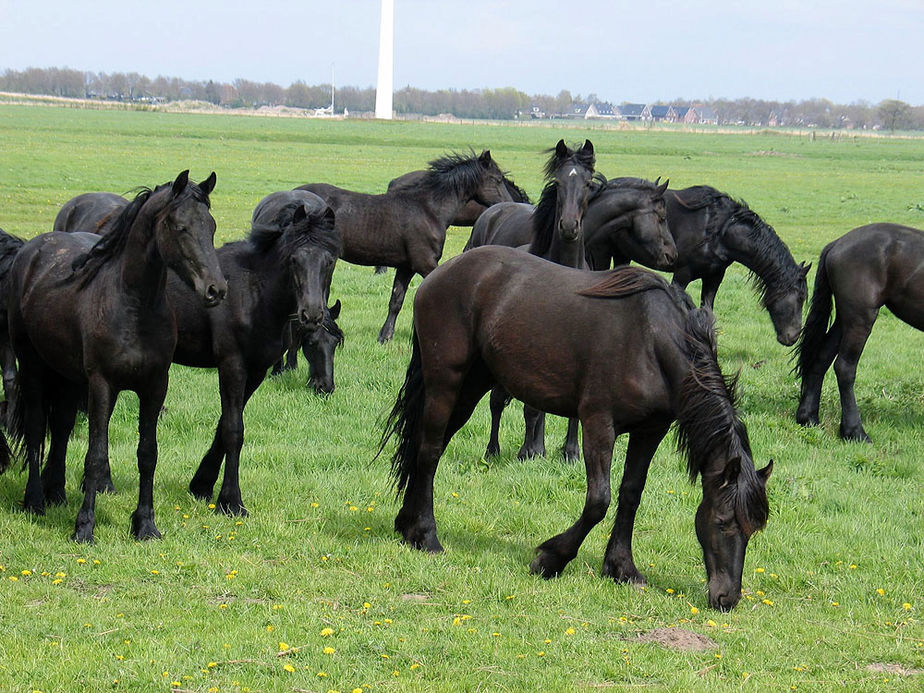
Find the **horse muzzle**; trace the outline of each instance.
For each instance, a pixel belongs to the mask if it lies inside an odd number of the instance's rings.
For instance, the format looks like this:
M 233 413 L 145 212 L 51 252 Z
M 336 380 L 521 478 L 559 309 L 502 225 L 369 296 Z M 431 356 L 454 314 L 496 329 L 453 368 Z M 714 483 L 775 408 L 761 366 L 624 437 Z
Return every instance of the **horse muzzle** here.
M 202 293 L 203 299 L 206 307 L 211 308 L 216 306 L 223 301 L 227 293 L 227 282 L 223 280 L 220 282 L 212 282 L 206 285 Z

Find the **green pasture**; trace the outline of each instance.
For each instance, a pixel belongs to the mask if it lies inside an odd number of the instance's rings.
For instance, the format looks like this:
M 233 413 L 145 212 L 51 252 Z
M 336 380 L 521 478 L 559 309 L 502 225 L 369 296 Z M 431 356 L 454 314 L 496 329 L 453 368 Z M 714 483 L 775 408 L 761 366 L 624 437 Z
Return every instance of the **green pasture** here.
M 136 543 L 127 530 L 137 498 L 137 399 L 124 393 L 112 419 L 111 460 L 118 494 L 99 497 L 95 545 L 71 543 L 87 434 L 80 420 L 68 456 L 68 504 L 35 518 L 19 511 L 26 476 L 11 470 L 0 481 L 0 691 L 322 691 L 651 689 L 656 690 L 920 690 L 924 685 L 924 380 L 920 366 L 924 337 L 883 310 L 860 364 L 856 395 L 872 445 L 842 443 L 837 436 L 839 407 L 832 373 L 824 385 L 820 428 L 803 429 L 793 421 L 798 391 L 787 349 L 780 346 L 741 266 L 730 269 L 716 302 L 720 360 L 726 373 L 740 372 L 741 408 L 759 467 L 774 458 L 769 526 L 749 542 L 740 606 L 727 615 L 708 608 L 701 555 L 692 524 L 700 490 L 689 484 L 671 435 L 656 456 L 637 521 L 634 551 L 648 588 L 618 585 L 598 576 L 614 508 L 561 577 L 547 582 L 527 572 L 534 547 L 571 524 L 584 502 L 584 468 L 550 457 L 522 462 L 514 458 L 522 436 L 521 407 L 509 407 L 501 434 L 502 456 L 489 464 L 482 459 L 489 424 L 486 401 L 449 446 L 437 475 L 435 505 L 444 554 L 427 556 L 403 546 L 391 529 L 396 506 L 386 457 L 374 460 L 383 420 L 402 382 L 410 352 L 411 294 L 400 316 L 394 342 L 377 344 L 392 278 L 340 262 L 334 276 L 333 297 L 341 299 L 346 342 L 336 362 L 337 392 L 323 399 L 306 390 L 307 368 L 264 382 L 247 410 L 241 482 L 250 517 L 222 517 L 187 494 L 186 485 L 210 440 L 219 414 L 216 372 L 174 367 L 161 426 L 154 508 L 163 540 Z M 793 134 L 607 129 L 585 125 L 442 124 L 332 121 L 0 105 L 0 228 L 27 238 L 49 230 L 59 206 L 79 192 L 120 191 L 167 182 L 188 167 L 196 181 L 218 172 L 212 207 L 220 243 L 243 237 L 254 205 L 266 194 L 308 182 L 328 182 L 366 192 L 383 192 L 389 180 L 447 152 L 488 148 L 512 178 L 538 199 L 546 150 L 563 137 L 570 142 L 593 139 L 600 173 L 670 179 L 672 188 L 707 183 L 744 200 L 778 231 L 798 261 L 815 261 L 823 244 L 866 222 L 887 220 L 924 228 L 924 139 L 822 132 Z M 702 651 L 665 647 L 642 638 L 658 628 L 705 637 L 712 643 Z M 451 229 L 443 258 L 459 253 L 469 231 Z M 548 449 L 556 451 L 564 434 L 564 421 L 549 421 Z M 617 443 L 614 484 L 618 484 L 625 439 Z

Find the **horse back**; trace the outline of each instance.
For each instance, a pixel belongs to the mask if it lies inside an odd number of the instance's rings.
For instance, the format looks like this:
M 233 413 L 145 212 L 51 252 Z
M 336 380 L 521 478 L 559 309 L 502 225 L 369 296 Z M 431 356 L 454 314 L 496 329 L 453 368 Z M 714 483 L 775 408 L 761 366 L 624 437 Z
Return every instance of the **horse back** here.
M 114 193 L 101 192 L 79 194 L 64 204 L 56 216 L 52 231 L 67 232 L 82 231 L 96 233 L 104 226 L 107 221 L 129 204 L 128 200 L 121 196 Z
M 489 245 L 457 256 L 434 271 L 421 285 L 415 298 L 415 325 L 421 345 L 431 345 L 443 365 L 464 369 L 467 362 L 483 362 L 493 378 L 513 396 L 542 410 L 562 416 L 580 416 L 590 410 L 610 410 L 624 422 L 641 413 L 670 410 L 669 381 L 659 364 L 671 362 L 671 373 L 681 369 L 682 315 L 662 282 L 619 299 L 580 295 L 606 278 L 610 273 L 584 271 L 557 265 L 514 249 Z
M 469 241 L 466 245 L 466 249 L 489 245 L 498 245 L 512 247 L 517 247 L 529 244 L 532 239 L 531 219 L 535 209 L 533 205 L 525 203 L 509 202 L 503 202 L 491 206 L 481 214 L 475 222 Z
M 885 305 L 899 318 L 920 330 L 924 330 L 924 231 L 902 225 L 887 223 L 875 223 L 856 228 L 829 244 L 823 252 L 827 277 L 839 309 L 849 304 L 876 307 Z

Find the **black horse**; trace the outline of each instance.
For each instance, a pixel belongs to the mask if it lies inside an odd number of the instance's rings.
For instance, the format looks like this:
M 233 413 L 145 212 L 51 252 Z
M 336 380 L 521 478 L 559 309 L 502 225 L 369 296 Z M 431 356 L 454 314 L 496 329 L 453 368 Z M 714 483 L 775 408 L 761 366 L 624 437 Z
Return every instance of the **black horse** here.
M 562 139 L 549 151 L 550 155 L 544 168 L 546 183 L 536 207 L 522 203 L 512 202 L 495 204 L 476 224 L 479 233 L 473 232 L 465 249 L 484 239 L 484 245 L 502 245 L 522 248 L 537 256 L 568 267 L 587 268 L 584 245 L 582 221 L 590 199 L 604 181 L 595 180 L 595 156 L 592 142 L 586 139 L 582 147 L 570 148 Z M 490 396 L 491 430 L 485 456 L 489 458 L 499 454 L 499 431 L 501 415 L 510 398 L 502 387 L 494 387 Z M 538 439 L 544 447 L 544 413 L 524 405 L 525 434 L 520 456 L 530 456 L 529 442 Z M 564 450 L 566 459 L 577 459 L 579 452 L 577 441 L 577 419 L 570 419 L 568 441 L 574 445 Z M 519 242 L 525 238 L 530 238 L 528 246 Z
M 924 231 L 889 223 L 877 223 L 856 228 L 829 244 L 821 251 L 810 308 L 803 332 L 795 352 L 797 358 L 795 371 L 801 379 L 801 395 L 796 417 L 801 425 L 818 425 L 821 389 L 825 374 L 833 361 L 841 400 L 840 437 L 846 440 L 871 441 L 863 428 L 854 392 L 857 365 L 880 308 L 885 306 L 900 319 L 919 330 L 924 330 Z M 835 317 L 829 328 L 833 299 L 836 310 Z
M 242 501 L 239 479 L 240 454 L 243 442 L 243 410 L 251 396 L 265 378 L 269 368 L 284 351 L 283 332 L 291 317 L 295 315 L 303 326 L 314 329 L 323 324 L 330 330 L 335 329 L 327 305 L 331 279 L 341 247 L 331 208 L 321 199 L 309 193 L 292 202 L 291 222 L 281 227 L 275 219 L 263 224 L 254 222 L 249 239 L 223 245 L 217 252 L 221 268 L 228 280 L 228 296 L 221 306 L 205 312 L 190 291 L 173 275 L 168 280 L 168 297 L 174 311 L 179 329 L 179 339 L 173 361 L 183 365 L 218 369 L 221 404 L 221 416 L 212 442 L 189 485 L 190 492 L 199 499 L 210 499 L 224 459 L 225 465 L 224 477 L 216 503 L 216 511 L 243 516 L 247 512 Z
M 810 266 L 797 265 L 787 247 L 771 227 L 745 204 L 709 186 L 695 186 L 679 190 L 666 190 L 667 220 L 677 248 L 677 256 L 673 271 L 673 283 L 685 289 L 692 280 L 702 279 L 701 304 L 712 309 L 716 293 L 728 266 L 733 262 L 739 262 L 750 270 L 763 305 L 770 314 L 780 343 L 787 346 L 794 344 L 799 335 L 802 319 L 802 307 L 807 295 L 806 276 Z M 596 270 L 608 267 L 607 245 L 598 241 L 592 227 L 588 224 L 587 232 L 589 253 L 598 259 L 593 263 Z
M 17 255 L 10 273 L 9 327 L 19 366 L 16 406 L 12 415 L 14 436 L 25 444 L 29 472 L 24 504 L 28 511 L 43 514 L 46 500 L 53 503 L 65 502 L 65 453 L 78 408 L 86 401 L 89 424 L 89 443 L 84 472 L 84 500 L 76 521 L 74 539 L 85 543 L 93 540 L 96 494 L 109 488 L 108 441 L 109 421 L 119 392 L 132 389 L 139 396 L 139 500 L 130 525 L 137 540 L 161 536 L 154 523 L 153 482 L 157 456 L 156 424 L 167 390 L 168 372 L 177 339 L 176 324 L 166 296 L 168 268 L 173 269 L 190 287 L 200 305 L 213 308 L 223 300 L 227 288 L 212 245 L 216 225 L 209 211 L 209 195 L 215 186 L 215 174 L 196 186 L 183 171 L 174 182 L 141 192 L 121 212 L 113 227 L 104 237 L 83 233 L 46 233 L 27 242 Z M 46 469 L 39 473 L 47 427 L 52 432 Z
M 459 210 L 471 199 L 486 205 L 510 200 L 503 174 L 487 150 L 480 155 L 465 155 L 451 154 L 431 162 L 426 175 L 414 186 L 404 186 L 381 195 L 370 195 L 346 190 L 327 184 L 309 184 L 298 187 L 319 194 L 334 209 L 338 230 L 343 240 L 343 259 L 354 264 L 395 267 L 396 271 L 387 317 L 378 337 L 380 344 L 390 340 L 394 334 L 395 322 L 411 279 L 415 273 L 425 276 L 435 269 L 441 257 L 448 226 Z
M 456 214 L 450 223 L 451 226 L 468 227 L 473 226 L 482 213 L 487 210 L 488 206 L 473 199 L 464 205 Z M 390 193 L 399 189 L 406 188 L 412 189 L 419 185 L 428 172 L 423 169 L 406 173 L 390 181 L 387 188 Z M 505 175 L 503 181 L 512 201 L 518 203 L 531 203 L 528 194 L 512 180 Z
M 344 335 L 337 324 L 341 309 L 340 300 L 326 308 L 324 319 L 319 323 L 310 322 L 306 324 L 298 319 L 291 319 L 284 329 L 283 338 L 286 353 L 273 364 L 272 375 L 297 368 L 297 351 L 301 349 L 309 366 L 309 385 L 319 394 L 330 394 L 335 390 L 334 371 L 334 357 L 336 349 L 344 344 Z M 268 229 L 274 226 L 281 232 L 293 222 L 293 216 L 299 208 L 316 209 L 322 202 L 316 194 L 304 190 L 274 192 L 262 199 L 255 208 L 252 217 L 252 225 L 256 228 Z M 328 279 L 325 301 L 329 300 L 330 284 Z
M 64 232 L 72 232 L 77 231 L 104 234 L 111 228 L 120 211 L 129 204 L 129 200 L 117 194 L 105 192 L 94 192 L 79 195 L 71 199 L 63 205 L 56 216 L 53 227 L 53 231 Z
M 14 382 L 17 370 L 15 355 L 13 351 L 8 329 L 7 310 L 7 301 L 9 294 L 9 273 L 16 255 L 23 246 L 25 241 L 0 229 L 0 368 L 2 368 L 3 388 L 5 400 L 0 406 L 0 421 L 6 423 L 9 408 L 15 395 Z
M 616 178 L 600 184 L 589 198 L 582 220 L 582 243 L 586 243 L 592 232 L 597 249 L 606 248 L 607 268 L 610 260 L 622 265 L 634 260 L 658 269 L 666 269 L 672 266 L 677 252 L 666 221 L 666 210 L 663 196 L 668 184 L 633 178 Z M 465 249 L 487 244 L 516 245 L 533 242 L 533 228 L 528 221 L 535 218 L 530 207 L 505 203 L 491 207 L 476 224 Z M 526 435 L 517 456 L 521 459 L 545 455 L 544 417 L 525 407 Z M 492 425 L 486 456 L 498 455 L 500 414 L 505 404 L 498 391 L 491 394 Z M 566 459 L 575 460 L 579 457 L 578 426 L 571 421 L 562 450 Z M 544 250 L 552 236 L 550 226 L 544 232 L 535 236 L 537 242 L 531 251 Z M 584 251 L 588 265 L 592 266 L 593 256 L 585 244 Z
M 634 521 L 651 459 L 674 420 L 678 422 L 680 448 L 686 453 L 691 481 L 699 474 L 704 492 L 695 522 L 708 576 L 709 604 L 718 609 L 731 609 L 740 598 L 742 572 L 748 538 L 768 521 L 768 505 L 765 486 L 773 464 L 756 471 L 745 427 L 736 414 L 733 390 L 718 368 L 711 310 L 694 308 L 687 297 L 649 271 L 633 267 L 600 274 L 563 267 L 510 248 L 485 246 L 452 258 L 423 281 L 415 297 L 413 351 L 405 380 L 385 427 L 382 449 L 393 434 L 399 438 L 392 462 L 398 489 L 405 496 L 394 526 L 408 544 L 429 551 L 442 551 L 433 514 L 433 480 L 440 457 L 451 438 L 467 422 L 480 398 L 498 382 L 514 396 L 542 410 L 581 420 L 587 480 L 585 506 L 575 525 L 540 545 L 530 570 L 548 578 L 562 572 L 592 528 L 604 518 L 610 502 L 610 469 L 616 435 L 630 434 L 615 523 L 604 557 L 602 573 L 616 580 L 645 584 L 633 560 L 631 544 Z

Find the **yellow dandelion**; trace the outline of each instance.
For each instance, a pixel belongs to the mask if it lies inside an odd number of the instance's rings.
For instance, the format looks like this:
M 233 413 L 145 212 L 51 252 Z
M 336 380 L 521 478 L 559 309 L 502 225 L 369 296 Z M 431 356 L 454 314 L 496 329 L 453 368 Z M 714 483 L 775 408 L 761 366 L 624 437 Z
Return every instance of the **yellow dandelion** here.
M 217 662 L 211 661 L 212 662 L 208 662 L 207 667 L 210 668 L 214 668 L 218 667 Z
M 672 588 L 667 588 L 666 591 L 666 593 L 671 595 L 675 593 L 675 590 Z
M 84 564 L 86 563 L 86 559 L 82 558 L 78 558 L 77 560 L 76 558 L 76 563 L 80 564 Z
M 544 657 L 546 653 L 544 652 L 546 651 L 539 651 L 537 654 L 537 656 L 542 657 Z
M 573 627 L 569 627 L 564 631 L 566 635 L 573 635 L 577 632 L 576 631 Z
M 328 646 L 328 647 L 323 648 L 322 652 L 327 655 L 331 655 L 335 653 L 336 649 Z
M 906 611 L 910 611 L 913 608 L 911 604 L 907 602 L 906 602 L 902 604 L 902 608 Z
M 268 632 L 272 632 L 275 630 L 275 626 L 273 625 L 267 625 L 266 627 L 266 631 Z
M 220 604 L 219 605 L 219 609 L 226 609 L 228 608 L 228 604 L 226 603 L 222 603 Z
M 364 602 L 363 604 L 363 608 L 366 609 L 372 608 L 371 607 L 371 603 L 367 602 Z
M 495 631 L 496 632 L 492 632 L 492 636 L 495 637 L 500 637 L 501 634 L 500 633 Z
M 756 574 L 757 573 L 764 573 L 765 571 L 766 570 L 762 567 L 759 567 L 755 569 Z
M 882 596 L 885 594 L 885 590 L 882 588 L 877 588 L 876 593 L 881 596 Z
M 773 606 L 774 604 L 773 600 L 767 599 L 766 598 L 762 600 L 762 603 L 769 606 Z
M 278 647 L 280 651 L 285 651 L 290 649 L 289 645 L 285 642 L 281 641 L 278 643 Z
M 320 678 L 324 678 L 328 676 L 326 672 L 322 671 L 318 671 L 316 675 Z
M 290 664 L 285 664 L 283 667 L 284 670 L 290 673 L 294 673 L 296 670 L 294 666 Z
M 692 615 L 695 615 L 699 613 L 699 609 L 698 608 L 694 606 L 690 606 L 690 611 Z
M 319 507 L 319 503 L 315 502 L 310 503 L 310 507 L 314 508 L 318 508 Z
M 408 668 L 411 670 L 415 670 L 421 666 L 419 663 L 415 662 Z
M 333 629 L 329 627 L 325 627 L 320 631 L 320 635 L 323 637 L 328 637 L 332 635 L 333 635 L 334 631 Z

